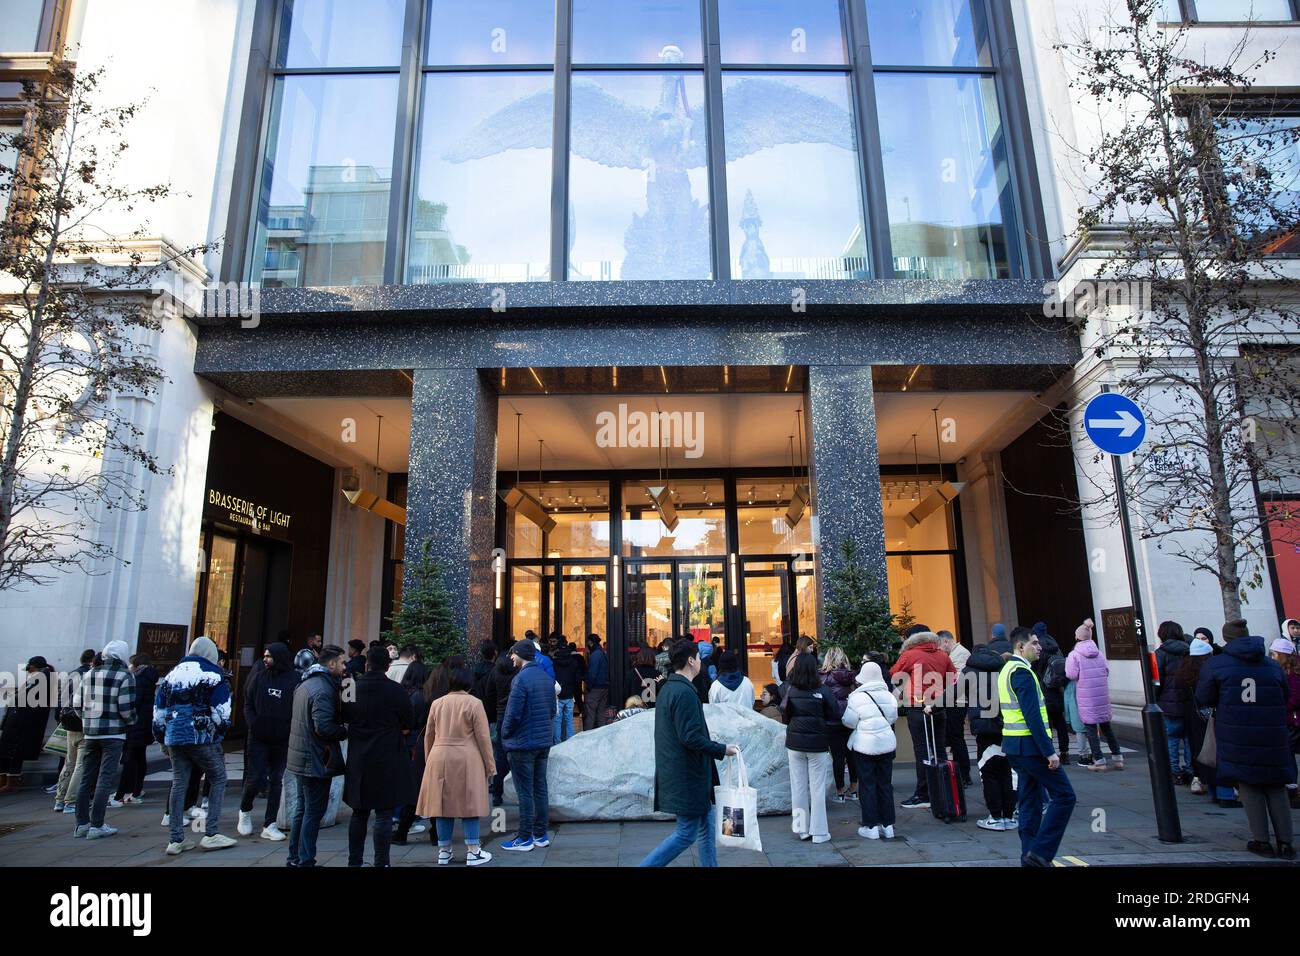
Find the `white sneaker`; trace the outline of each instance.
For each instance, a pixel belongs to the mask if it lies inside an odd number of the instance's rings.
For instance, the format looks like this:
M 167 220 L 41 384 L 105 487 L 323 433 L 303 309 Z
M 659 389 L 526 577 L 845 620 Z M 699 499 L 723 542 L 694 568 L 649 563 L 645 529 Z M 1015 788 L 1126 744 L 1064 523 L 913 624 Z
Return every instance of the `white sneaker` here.
M 123 801 L 123 805 L 139 805 L 144 803 L 145 801 L 143 797 L 129 794 L 124 796 Z
M 85 835 L 87 840 L 91 840 L 110 837 L 119 833 L 118 829 L 107 825 L 99 827 L 90 827 Z
M 886 825 L 883 829 L 882 834 L 885 839 L 894 839 L 895 837 L 894 825 Z
M 75 814 L 76 810 L 75 803 L 65 804 L 62 812 L 66 814 Z
M 447 865 L 451 863 L 453 859 L 453 854 L 451 848 L 447 847 L 441 847 L 438 849 L 437 862 L 438 865 Z
M 161 822 L 161 826 L 166 827 L 170 826 L 170 813 L 164 813 Z
M 822 835 L 812 836 L 811 839 L 812 843 L 817 844 L 822 844 L 830 841 L 832 837 L 828 834 L 824 834 Z
M 195 819 L 202 815 L 203 811 L 200 806 L 193 806 L 186 811 L 186 815 L 191 819 Z
M 488 863 L 492 858 L 491 854 L 479 847 L 480 848 L 470 850 L 467 855 L 466 862 L 467 866 L 476 866 Z
M 1005 818 L 1000 821 L 1002 830 L 1007 831 L 1014 831 L 1018 830 L 1018 820 L 1013 818 Z
M 976 825 L 980 828 L 992 831 L 1001 831 L 1005 829 L 1003 820 L 999 818 L 995 818 L 991 816 L 977 820 Z
M 200 808 L 204 810 L 208 809 L 209 805 L 209 798 L 205 797 L 201 799 Z
M 179 842 L 169 842 L 164 852 L 168 855 L 179 855 L 188 850 L 194 849 L 196 845 L 191 839 L 185 839 Z
M 280 842 L 287 839 L 286 834 L 279 830 L 277 825 L 274 822 L 264 827 L 261 833 L 261 838 L 274 842 Z
M 110 797 L 107 802 L 107 806 L 114 809 L 123 807 L 124 805 L 122 801 Z
M 76 826 L 73 834 L 74 838 L 78 838 L 85 837 L 91 828 L 89 824 L 82 824 Z
M 424 833 L 428 831 L 428 826 L 423 823 L 414 823 L 411 827 L 408 832 L 409 835 L 415 835 Z
M 1190 787 L 1190 792 L 1194 795 L 1203 795 L 1207 792 L 1204 785 L 1200 780 L 1198 776 L 1192 780 Z
M 199 845 L 205 850 L 218 850 L 236 846 L 238 842 L 231 838 L 221 834 L 214 834 L 203 837 Z
M 238 815 L 237 832 L 243 836 L 250 836 L 253 832 L 254 827 L 251 810 L 248 812 L 240 811 Z
M 880 826 L 875 826 L 869 827 L 863 826 L 858 829 L 858 835 L 866 839 L 875 840 L 880 839 Z

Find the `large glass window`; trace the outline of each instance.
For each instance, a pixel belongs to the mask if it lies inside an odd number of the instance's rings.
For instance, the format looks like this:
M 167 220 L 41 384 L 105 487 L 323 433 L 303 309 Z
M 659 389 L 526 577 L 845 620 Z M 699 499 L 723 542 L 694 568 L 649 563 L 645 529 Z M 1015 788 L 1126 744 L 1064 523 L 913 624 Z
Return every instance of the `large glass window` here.
M 267 287 L 373 285 L 383 282 L 397 89 L 397 75 L 289 75 L 276 78 L 271 114 L 272 134 L 264 167 L 253 260 L 255 280 Z
M 907 516 L 943 481 L 937 474 L 881 477 L 887 559 L 886 563 L 891 611 L 927 624 L 932 630 L 947 629 L 960 638 L 956 583 L 957 552 L 953 505 L 947 505 L 932 512 L 914 525 Z
M 723 77 L 727 185 L 732 278 L 864 278 L 868 270 L 862 224 L 857 146 L 847 74 L 727 73 Z
M 678 519 L 676 527 L 670 530 L 664 525 L 651 497 L 650 482 L 626 482 L 623 490 L 624 512 L 622 531 L 624 555 L 630 557 L 652 556 L 657 557 L 704 555 L 720 556 L 726 553 L 725 491 L 721 480 L 675 480 L 668 482 Z
M 605 0 L 573 0 L 572 59 L 575 64 L 607 63 L 624 64 L 662 62 L 664 51 L 675 50 L 683 63 L 700 64 L 703 58 L 700 0 L 622 0 L 616 3 Z
M 36 49 L 44 5 L 44 0 L 5 0 L 3 14 L 0 18 L 0 52 L 32 52 Z
M 872 60 L 877 65 L 910 65 L 971 67 L 992 65 L 984 0 L 867 0 L 869 32 L 872 42 Z
M 706 279 L 712 277 L 706 138 L 702 72 L 650 71 L 634 73 L 581 73 L 574 76 L 571 101 L 569 205 L 570 278 L 577 280 L 632 279 Z
M 541 65 L 554 63 L 555 33 L 555 0 L 430 0 L 427 12 L 427 37 L 425 62 L 430 65 Z
M 1217 139 L 1230 207 L 1235 211 L 1236 226 L 1251 238 L 1268 238 L 1270 234 L 1282 230 L 1286 232 L 1283 242 L 1290 239 L 1290 227 L 1300 213 L 1300 117 L 1235 118 L 1224 121 L 1217 130 Z M 1236 201 L 1244 193 L 1248 198 L 1243 204 Z M 1274 251 L 1291 251 L 1281 247 Z
M 405 0 L 369 0 L 364 4 L 349 0 L 295 0 L 283 6 L 278 65 L 287 68 L 393 67 L 399 64 L 405 13 Z
M 428 73 L 425 79 L 416 181 L 406 266 L 406 282 L 416 284 L 441 281 L 528 281 L 549 278 L 552 85 L 551 73 Z M 511 116 L 528 115 L 528 122 L 512 122 Z
M 555 526 L 546 532 L 527 517 L 512 511 L 507 511 L 507 556 L 511 558 L 568 558 L 609 557 L 611 545 L 608 504 L 608 484 L 604 482 L 546 482 L 540 484 L 536 482 L 522 482 L 517 486 L 540 502 Z
M 1288 21 L 1294 19 L 1290 0 L 1195 0 L 1196 20 L 1204 22 L 1242 22 L 1254 20 L 1273 21 Z
M 722 58 L 723 64 L 842 64 L 847 62 L 840 0 L 718 0 Z
M 963 74 L 876 73 L 875 82 L 895 272 L 901 277 L 935 279 L 1006 278 L 1014 275 L 1019 249 L 1015 236 L 1015 217 L 1004 132 L 992 77 Z M 917 123 L 916 116 L 926 116 L 925 123 Z
M 785 518 L 791 499 L 792 490 L 795 486 L 793 479 L 752 479 L 738 478 L 737 483 L 739 550 L 740 554 L 812 554 L 811 518 L 806 514 L 792 530 Z

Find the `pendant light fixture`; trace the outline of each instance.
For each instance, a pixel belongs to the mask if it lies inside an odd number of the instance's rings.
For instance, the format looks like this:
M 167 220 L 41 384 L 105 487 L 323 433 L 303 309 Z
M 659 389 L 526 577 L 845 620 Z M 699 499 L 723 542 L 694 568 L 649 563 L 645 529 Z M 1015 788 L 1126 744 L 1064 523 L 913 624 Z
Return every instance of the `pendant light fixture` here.
M 517 470 L 515 486 L 507 491 L 502 493 L 501 497 L 507 508 L 528 519 L 545 533 L 550 533 L 556 526 L 556 522 L 547 512 L 540 500 L 525 490 L 521 484 L 521 455 L 520 450 L 522 413 L 516 412 L 517 420 L 516 462 Z M 538 479 L 539 491 L 543 487 L 542 472 L 542 447 L 544 442 L 539 439 L 539 458 Z
M 406 508 L 361 488 L 359 476 L 355 470 L 349 468 L 342 477 L 341 488 L 343 496 L 353 505 L 376 514 L 403 527 L 406 523 Z M 378 415 L 376 446 L 375 471 L 377 476 L 383 474 L 379 464 L 382 429 L 382 415 Z
M 942 479 L 938 486 L 903 518 L 909 527 L 915 527 L 931 514 L 955 500 L 967 484 L 963 482 L 951 482 Z M 936 406 L 933 410 L 935 426 L 937 460 L 941 480 L 943 476 L 942 456 L 938 415 Z M 918 475 L 918 495 L 919 493 L 919 473 Z
M 668 532 L 673 533 L 678 526 L 679 520 L 671 491 L 668 485 L 667 476 L 667 458 L 668 450 L 661 441 L 657 454 L 657 462 L 660 471 L 659 484 L 646 486 L 648 492 L 662 523 Z M 656 402 L 656 413 L 659 407 Z
M 790 504 L 785 515 L 785 521 L 789 529 L 794 530 L 802 519 L 809 503 L 809 495 L 807 486 L 801 483 L 799 475 L 794 466 L 794 436 L 790 436 L 790 442 L 793 488 Z M 796 409 L 796 423 L 801 447 L 800 454 L 800 462 L 802 466 L 802 446 L 803 442 L 802 421 L 801 417 L 802 409 Z

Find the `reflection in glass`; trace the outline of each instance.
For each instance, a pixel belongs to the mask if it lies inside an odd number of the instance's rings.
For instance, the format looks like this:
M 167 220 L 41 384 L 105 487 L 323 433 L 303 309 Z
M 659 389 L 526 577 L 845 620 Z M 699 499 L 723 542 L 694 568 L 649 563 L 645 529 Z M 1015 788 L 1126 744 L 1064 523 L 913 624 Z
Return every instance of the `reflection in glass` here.
M 839 0 L 719 0 L 721 57 L 724 64 L 840 64 L 847 62 Z
M 784 637 L 791 634 L 790 604 L 786 563 L 745 562 L 743 566 L 744 608 L 744 630 L 748 656 L 748 676 L 759 694 L 764 685 L 775 682 L 771 670 L 771 661 L 781 646 Z
M 585 636 L 594 633 L 605 639 L 607 632 L 607 573 L 603 565 L 566 566 L 562 570 L 561 587 L 561 620 L 558 628 L 568 640 L 585 649 Z
M 397 92 L 396 76 L 341 76 L 297 75 L 277 77 L 274 87 L 267 156 L 264 164 L 252 263 L 252 280 L 268 287 L 354 285 L 382 285 Z
M 294 0 L 283 4 L 283 20 L 280 30 L 279 65 L 287 68 L 399 66 L 405 14 L 405 0 L 368 0 L 365 4 L 351 0 Z
M 700 0 L 624 0 L 616 4 L 609 0 L 573 0 L 572 57 L 574 63 L 630 64 L 659 62 L 664 48 L 673 47 L 680 53 L 679 62 L 701 63 L 703 58 L 701 34 L 702 30 Z
M 867 251 L 863 235 L 857 150 L 848 78 L 841 74 L 728 74 L 723 77 L 726 165 L 733 277 L 746 279 L 785 278 L 861 279 L 868 274 Z
M 1199 22 L 1245 22 L 1251 20 L 1274 21 L 1289 21 L 1294 19 L 1289 0 L 1196 0 L 1196 14 Z
M 737 483 L 739 550 L 741 554 L 812 554 L 811 519 L 806 515 L 794 529 L 790 529 L 785 518 L 794 484 L 793 479 L 752 479 L 738 478 Z
M 549 558 L 608 557 L 610 553 L 608 483 L 590 481 L 573 483 L 547 481 L 543 485 L 535 482 L 520 482 L 519 487 L 538 499 L 557 526 L 544 535 L 536 524 L 507 509 L 507 556 L 511 558 L 545 557 Z
M 954 556 L 950 554 L 926 555 L 888 555 L 886 561 L 891 613 L 897 614 L 905 612 L 917 621 L 923 622 L 936 631 L 941 629 L 950 631 L 960 640 L 961 636 L 958 618 L 955 593 Z
M 655 650 L 665 641 L 671 641 L 675 636 L 672 625 L 672 566 L 668 564 L 637 564 L 625 564 L 624 609 L 625 629 L 628 649 L 648 647 Z
M 674 480 L 668 483 L 672 491 L 679 521 L 671 533 L 663 524 L 653 505 L 645 483 L 629 482 L 624 485 L 624 516 L 622 530 L 624 553 L 627 557 L 658 556 L 722 555 L 726 553 L 725 501 L 723 483 L 718 480 Z
M 718 652 L 725 638 L 725 612 L 723 562 L 717 562 L 680 564 L 678 568 L 678 618 L 680 630 L 697 641 L 710 641 Z
M 1020 271 L 1015 218 L 1005 143 L 993 79 L 985 76 L 877 73 L 875 79 L 892 245 L 896 272 L 900 277 L 953 280 L 1012 277 Z M 916 123 L 916 116 L 928 117 L 925 123 Z
M 991 64 L 988 29 L 983 0 L 868 0 L 868 24 L 873 65 L 944 66 L 987 66 Z
M 0 18 L 0 51 L 9 52 L 33 52 L 36 48 L 42 13 L 44 0 L 6 0 L 4 7 L 4 16 Z
M 425 63 L 429 65 L 487 65 L 552 64 L 555 50 L 554 0 L 430 0 L 427 13 L 428 35 Z
M 237 541 L 233 538 L 213 534 L 211 541 L 211 553 L 208 559 L 207 592 L 202 634 L 208 636 L 221 650 L 228 651 L 230 634 Z
M 516 567 L 511 568 L 511 618 L 511 641 L 523 640 L 526 631 L 531 630 L 540 635 L 544 634 L 543 605 L 551 593 L 550 582 L 544 579 L 543 567 Z
M 415 284 L 444 281 L 528 281 L 549 279 L 552 82 L 550 74 L 520 73 L 430 74 L 426 76 L 406 281 Z M 525 123 L 516 122 L 523 114 L 531 118 Z
M 699 73 L 657 72 L 629 74 L 575 74 L 571 94 L 569 278 L 579 280 L 712 278 L 708 192 L 706 119 L 703 101 L 703 79 Z
M 1223 122 L 1218 131 L 1218 142 L 1230 206 L 1239 229 L 1249 236 L 1256 238 L 1278 230 L 1286 233 L 1280 244 L 1269 242 L 1271 252 L 1297 252 L 1295 234 L 1287 227 L 1300 217 L 1300 117 L 1272 117 L 1260 119 L 1236 118 Z

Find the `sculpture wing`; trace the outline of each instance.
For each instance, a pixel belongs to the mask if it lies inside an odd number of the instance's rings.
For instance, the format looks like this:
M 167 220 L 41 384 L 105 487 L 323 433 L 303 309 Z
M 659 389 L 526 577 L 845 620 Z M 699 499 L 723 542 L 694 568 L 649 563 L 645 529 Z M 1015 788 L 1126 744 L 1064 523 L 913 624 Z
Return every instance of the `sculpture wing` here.
M 799 143 L 825 143 L 852 150 L 855 144 L 853 117 L 842 106 L 779 79 L 744 78 L 724 90 L 724 114 L 726 118 L 726 159 L 732 161 L 772 146 Z
M 442 158 L 450 162 L 459 163 L 495 155 L 512 149 L 535 148 L 551 148 L 552 142 L 553 92 L 547 89 L 514 101 L 481 121 L 445 151 Z
M 571 115 L 581 121 L 571 123 L 570 148 L 573 153 L 607 167 L 642 169 L 649 155 L 648 140 L 652 119 L 651 110 L 633 106 L 610 94 L 595 82 L 576 78 L 572 84 Z

